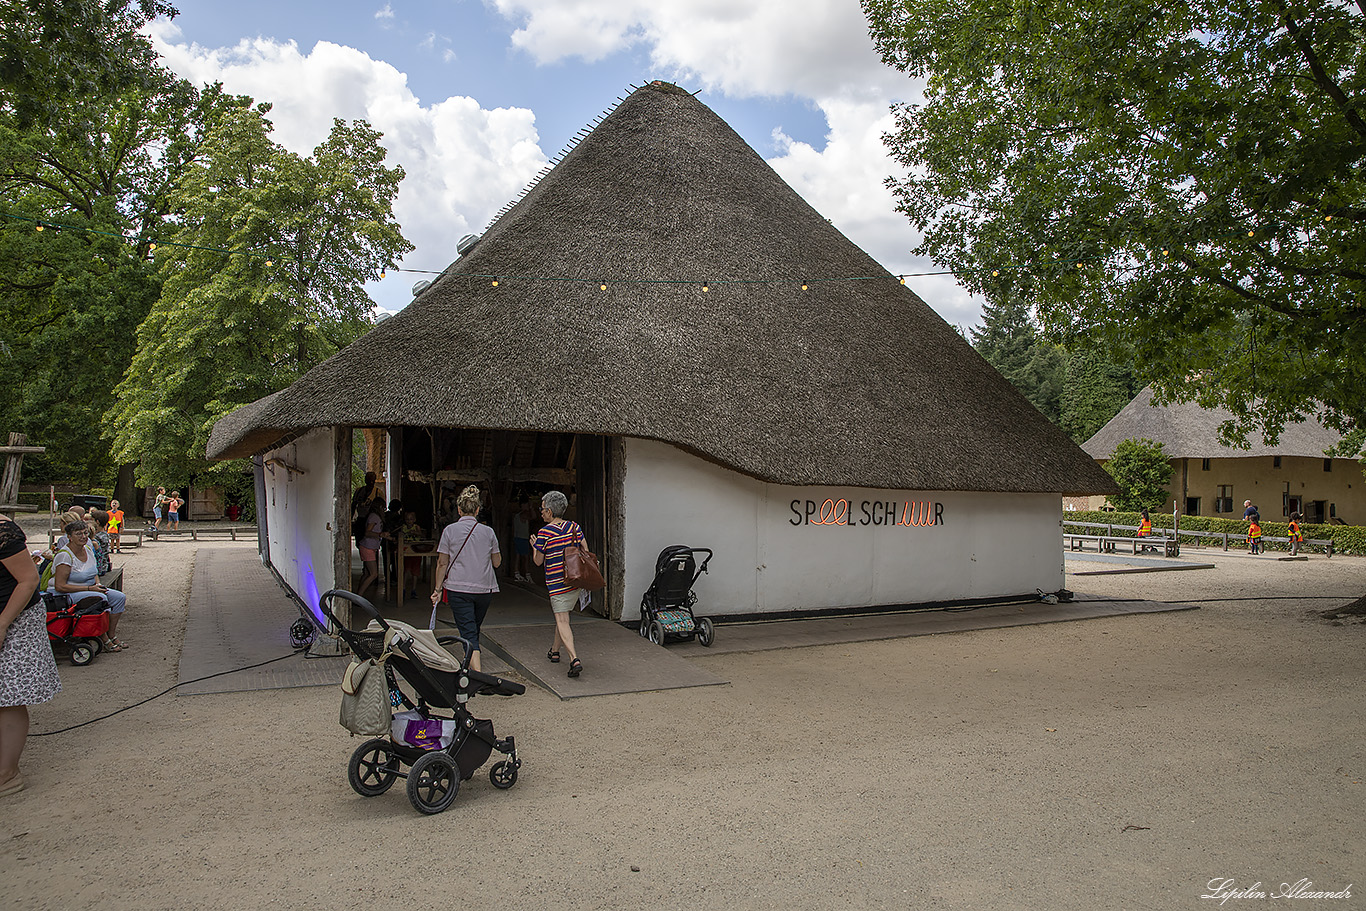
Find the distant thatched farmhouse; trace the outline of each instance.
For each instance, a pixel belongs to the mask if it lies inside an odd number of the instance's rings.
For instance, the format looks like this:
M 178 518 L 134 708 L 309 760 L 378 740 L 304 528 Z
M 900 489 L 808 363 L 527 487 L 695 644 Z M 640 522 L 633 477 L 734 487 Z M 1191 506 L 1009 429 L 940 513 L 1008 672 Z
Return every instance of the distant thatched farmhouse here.
M 1218 442 L 1218 425 L 1234 418 L 1227 409 L 1205 409 L 1194 403 L 1154 406 L 1151 387 L 1144 390 L 1082 446 L 1086 452 L 1103 464 L 1112 456 L 1118 444 L 1127 439 L 1147 439 L 1162 443 L 1174 467 L 1166 513 L 1179 504 L 1185 515 L 1228 515 L 1241 519 L 1244 500 L 1252 500 L 1265 520 L 1284 521 L 1293 512 L 1300 512 L 1308 523 L 1366 524 L 1366 491 L 1359 459 L 1329 458 L 1323 452 L 1338 442 L 1341 436 L 1313 420 L 1287 425 L 1274 447 L 1255 440 L 1247 450 L 1227 448 Z M 1080 508 L 1098 508 L 1105 498 L 1093 497 Z
M 220 419 L 209 441 L 210 458 L 255 456 L 259 467 L 266 558 L 304 600 L 350 578 L 348 523 L 353 430 L 380 442 L 388 495 L 417 508 L 425 525 L 443 492 L 473 481 L 492 493 L 494 526 L 504 538 L 515 498 L 564 488 L 603 563 L 608 586 L 593 608 L 615 619 L 633 619 L 661 548 L 678 543 L 716 550 L 706 584 L 709 613 L 746 614 L 985 599 L 1063 588 L 1060 495 L 1110 492 L 1113 484 L 1097 464 L 1049 423 L 928 306 L 815 212 L 727 124 L 685 90 L 654 82 L 625 99 L 407 308 L 283 390 Z

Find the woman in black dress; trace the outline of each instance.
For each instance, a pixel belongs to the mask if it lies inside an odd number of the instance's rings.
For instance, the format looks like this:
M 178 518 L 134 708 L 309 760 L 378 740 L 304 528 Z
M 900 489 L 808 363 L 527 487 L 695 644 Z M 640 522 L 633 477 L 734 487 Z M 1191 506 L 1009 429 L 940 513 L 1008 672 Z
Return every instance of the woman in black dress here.
M 28 706 L 48 701 L 60 691 L 61 685 L 46 630 L 46 613 L 38 593 L 39 573 L 28 550 L 24 533 L 9 517 L 0 514 L 0 798 L 24 789 L 24 778 L 19 774 L 18 763 L 28 734 L 29 722 Z

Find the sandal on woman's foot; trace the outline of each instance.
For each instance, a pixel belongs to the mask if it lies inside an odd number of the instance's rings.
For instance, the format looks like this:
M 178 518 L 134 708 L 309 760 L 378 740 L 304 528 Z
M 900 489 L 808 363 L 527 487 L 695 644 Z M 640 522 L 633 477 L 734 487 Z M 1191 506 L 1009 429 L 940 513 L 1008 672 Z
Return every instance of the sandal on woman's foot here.
M 561 654 L 559 650 L 548 650 L 547 657 L 551 663 L 559 663 L 561 659 Z
M 122 650 L 128 648 L 128 643 L 121 639 L 116 637 L 111 636 L 110 641 L 117 645 L 118 649 Z
M 113 639 L 102 642 L 102 647 L 104 651 L 119 651 L 123 649 L 123 646 Z
M 573 678 L 578 677 L 582 671 L 583 667 L 582 662 L 577 658 L 575 658 L 571 661 L 567 676 Z

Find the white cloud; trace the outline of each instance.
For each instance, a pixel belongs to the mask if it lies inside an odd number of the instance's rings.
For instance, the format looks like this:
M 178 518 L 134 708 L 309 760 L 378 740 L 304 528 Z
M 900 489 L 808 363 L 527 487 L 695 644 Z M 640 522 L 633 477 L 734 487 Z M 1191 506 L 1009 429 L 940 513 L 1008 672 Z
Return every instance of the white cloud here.
M 387 20 L 393 20 L 395 17 L 395 13 L 390 3 L 386 3 L 384 7 L 374 13 L 374 18 L 383 24 Z
M 180 32 L 172 25 L 157 22 L 151 32 L 168 67 L 197 84 L 220 80 L 228 91 L 271 102 L 275 141 L 304 156 L 327 137 L 333 117 L 365 120 L 382 133 L 389 164 L 402 164 L 406 173 L 394 210 L 405 235 L 418 248 L 404 260 L 410 268 L 442 269 L 455 259 L 454 245 L 460 235 L 480 232 L 494 213 L 542 168 L 548 159 L 540 148 L 533 112 L 520 108 L 483 109 L 473 98 L 454 96 L 434 105 L 423 106 L 408 88 L 405 74 L 354 49 L 320 41 L 306 54 L 294 43 L 261 38 L 243 41 L 231 48 L 212 49 L 180 42 Z M 387 310 L 406 305 L 414 275 L 392 273 L 370 291 Z

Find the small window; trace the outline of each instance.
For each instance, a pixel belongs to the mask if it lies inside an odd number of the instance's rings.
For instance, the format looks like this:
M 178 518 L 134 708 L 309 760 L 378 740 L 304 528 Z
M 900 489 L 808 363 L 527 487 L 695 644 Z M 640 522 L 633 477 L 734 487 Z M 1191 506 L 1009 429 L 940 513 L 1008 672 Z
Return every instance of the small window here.
M 1324 472 L 1332 472 L 1332 458 L 1325 458 L 1323 461 L 1323 468 Z
M 1329 510 L 1329 516 L 1332 518 L 1336 518 L 1336 507 L 1335 503 L 1330 503 Z
M 1280 469 L 1282 466 L 1282 457 L 1276 455 L 1273 459 L 1273 467 L 1276 469 Z
M 1215 513 L 1230 513 L 1234 511 L 1233 502 L 1232 485 L 1218 485 L 1218 495 L 1215 502 Z
M 1207 471 L 1211 470 L 1211 460 L 1208 458 L 1202 459 L 1201 471 Z
M 1200 516 L 1200 510 L 1201 498 L 1197 497 L 1188 497 L 1186 500 L 1186 515 L 1191 516 Z

